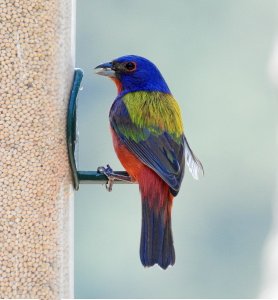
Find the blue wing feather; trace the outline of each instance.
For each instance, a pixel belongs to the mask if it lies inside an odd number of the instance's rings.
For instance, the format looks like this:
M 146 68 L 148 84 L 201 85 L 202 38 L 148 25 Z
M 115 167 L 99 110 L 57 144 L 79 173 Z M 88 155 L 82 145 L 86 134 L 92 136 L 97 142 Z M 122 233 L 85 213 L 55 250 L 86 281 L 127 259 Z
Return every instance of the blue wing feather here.
M 125 105 L 121 98 L 117 98 L 113 104 L 110 111 L 110 125 L 120 138 L 122 143 L 145 164 L 152 169 L 170 186 L 172 194 L 175 196 L 179 191 L 184 173 L 185 159 L 184 153 L 185 147 L 183 134 L 180 138 L 180 142 L 178 142 L 171 137 L 168 133 L 164 131 L 157 135 L 152 134 L 147 128 L 140 128 L 132 123 Z M 126 130 L 131 131 L 144 138 L 142 140 L 136 141 L 124 135 Z

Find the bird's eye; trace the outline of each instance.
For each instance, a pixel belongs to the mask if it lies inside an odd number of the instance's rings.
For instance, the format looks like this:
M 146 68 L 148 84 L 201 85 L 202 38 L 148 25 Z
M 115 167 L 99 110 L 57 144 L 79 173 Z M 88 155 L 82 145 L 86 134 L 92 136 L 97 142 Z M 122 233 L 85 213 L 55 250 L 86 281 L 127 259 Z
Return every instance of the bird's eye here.
M 136 70 L 136 63 L 132 62 L 127 62 L 125 65 L 125 69 L 130 72 Z

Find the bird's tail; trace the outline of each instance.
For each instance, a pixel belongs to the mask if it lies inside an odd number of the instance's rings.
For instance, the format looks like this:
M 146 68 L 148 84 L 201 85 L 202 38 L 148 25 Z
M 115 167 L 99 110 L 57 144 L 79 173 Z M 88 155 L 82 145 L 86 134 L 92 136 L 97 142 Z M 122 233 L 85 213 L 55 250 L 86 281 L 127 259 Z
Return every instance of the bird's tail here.
M 173 198 L 167 190 L 168 199 L 164 199 L 163 205 L 159 207 L 155 207 L 152 202 L 148 201 L 146 198 L 142 197 L 142 227 L 141 232 L 140 255 L 141 261 L 144 266 L 147 267 L 153 266 L 154 264 L 158 264 L 161 268 L 166 269 L 170 265 L 174 265 L 175 261 L 175 252 L 173 243 L 173 239 L 171 225 L 171 214 L 172 202 Z

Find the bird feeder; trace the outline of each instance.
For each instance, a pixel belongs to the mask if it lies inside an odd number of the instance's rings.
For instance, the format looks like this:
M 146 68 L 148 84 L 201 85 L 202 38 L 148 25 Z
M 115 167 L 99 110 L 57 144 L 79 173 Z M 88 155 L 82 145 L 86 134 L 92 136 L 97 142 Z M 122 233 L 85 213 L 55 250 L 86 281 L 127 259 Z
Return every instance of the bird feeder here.
M 0 31 L 1 35 L 0 46 L 1 83 L 0 88 L 1 103 L 0 108 L 0 298 L 8 299 L 17 298 L 51 299 L 73 298 L 73 188 L 78 189 L 80 183 L 106 183 L 106 176 L 96 171 L 78 171 L 76 167 L 75 150 L 77 134 L 76 129 L 76 100 L 83 73 L 80 69 L 74 70 L 74 0 L 24 0 L 20 1 L 0 1 Z M 116 172 L 124 175 L 126 172 Z

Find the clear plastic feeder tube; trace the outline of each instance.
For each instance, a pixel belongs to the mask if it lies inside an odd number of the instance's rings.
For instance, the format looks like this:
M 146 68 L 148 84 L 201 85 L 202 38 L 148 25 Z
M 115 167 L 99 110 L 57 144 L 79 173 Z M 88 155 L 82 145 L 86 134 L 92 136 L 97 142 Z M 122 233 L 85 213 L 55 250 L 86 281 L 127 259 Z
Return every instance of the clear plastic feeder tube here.
M 0 5 L 0 153 L 0 298 L 20 298 L 57 299 L 73 297 L 73 231 L 73 191 L 66 144 L 66 115 L 74 65 L 74 48 L 73 19 L 74 11 L 73 0 L 1 0 Z

